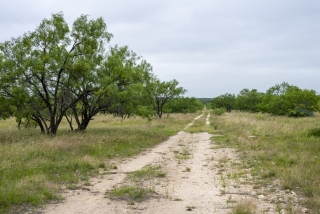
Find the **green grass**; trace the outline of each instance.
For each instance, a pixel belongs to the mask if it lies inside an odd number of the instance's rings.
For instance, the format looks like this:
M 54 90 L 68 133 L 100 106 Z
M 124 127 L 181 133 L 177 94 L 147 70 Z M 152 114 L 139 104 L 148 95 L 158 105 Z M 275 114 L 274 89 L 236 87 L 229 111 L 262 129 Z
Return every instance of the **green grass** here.
M 69 133 L 67 123 L 62 124 L 56 137 L 50 137 L 39 134 L 39 129 L 17 130 L 15 120 L 0 121 L 0 214 L 16 208 L 40 205 L 52 200 L 60 200 L 61 187 L 66 186 L 71 189 L 75 189 L 87 184 L 90 177 L 98 174 L 99 168 L 106 171 L 116 168 L 115 164 L 110 164 L 114 158 L 120 159 L 132 156 L 165 140 L 179 131 L 192 121 L 196 114 L 172 114 L 169 118 L 155 119 L 150 122 L 140 118 L 132 118 L 124 120 L 110 116 L 100 116 L 94 119 L 84 133 Z M 210 126 L 205 125 L 206 113 L 191 127 L 186 130 L 191 132 L 206 131 L 222 135 L 211 139 L 218 142 L 220 147 L 229 147 L 236 148 L 240 153 L 245 167 L 250 168 L 253 176 L 265 181 L 262 185 L 273 180 L 280 180 L 284 189 L 289 189 L 306 197 L 305 205 L 314 213 L 320 213 L 320 139 L 319 135 L 320 115 L 316 114 L 310 118 L 273 117 L 265 114 L 254 114 L 234 112 L 220 116 L 210 116 Z M 137 172 L 137 176 L 141 174 L 147 174 L 145 178 L 165 176 L 165 173 L 154 166 L 144 172 Z M 151 188 L 135 189 L 127 190 L 123 187 L 123 195 L 138 195 L 146 191 L 146 195 L 150 194 Z M 176 153 L 185 159 L 190 155 L 182 150 Z
M 320 140 L 319 136 L 320 118 L 319 114 L 309 118 L 300 118 L 276 117 L 267 115 L 234 112 L 217 117 L 216 123 L 224 137 L 212 137 L 213 142 L 217 139 L 221 147 L 232 147 L 240 151 L 241 156 L 247 168 L 251 168 L 252 175 L 265 181 L 262 185 L 277 179 L 281 181 L 282 188 L 292 190 L 301 195 L 304 195 L 306 199 L 305 205 L 314 213 L 320 213 Z
M 134 204 L 134 202 L 140 202 L 154 196 L 154 187 L 148 181 L 154 181 L 155 178 L 164 178 L 166 175 L 166 173 L 162 171 L 162 167 L 159 165 L 147 165 L 139 170 L 127 173 L 128 175 L 126 178 L 125 183 L 118 187 L 106 192 L 107 196 L 112 199 L 116 199 L 128 201 L 129 204 Z
M 178 161 L 185 160 L 189 159 L 191 155 L 190 150 L 190 148 L 183 147 L 180 151 L 174 150 L 176 151 L 172 151 L 176 154 L 174 156 Z
M 320 128 L 314 128 L 316 129 L 312 129 L 308 132 L 308 136 L 311 137 L 320 137 Z
M 154 178 L 155 177 L 162 178 L 166 176 L 166 173 L 160 169 L 163 168 L 159 165 L 154 165 L 156 166 L 150 165 L 148 165 L 139 170 L 127 173 L 129 174 L 128 178 L 133 180 L 136 181 L 150 180 Z
M 60 192 L 62 186 L 66 186 L 71 189 L 75 189 L 84 184 L 87 184 L 90 177 L 98 174 L 99 168 L 107 171 L 114 169 L 114 165 L 109 164 L 113 158 L 119 159 L 133 156 L 165 140 L 170 136 L 175 134 L 186 126 L 198 114 L 172 114 L 169 118 L 158 119 L 156 118 L 149 122 L 145 119 L 137 118 L 132 118 L 125 120 L 108 115 L 106 116 L 102 115 L 95 118 L 89 125 L 88 129 L 84 132 L 76 132 L 72 133 L 68 132 L 69 128 L 66 122 L 64 122 L 58 132 L 57 136 L 52 137 L 41 135 L 39 129 L 26 129 L 17 130 L 14 118 L 0 122 L 0 213 L 7 212 L 14 207 L 24 207 L 40 205 L 52 200 L 61 200 Z
M 113 199 L 125 200 L 128 201 L 129 204 L 132 204 L 133 201 L 140 202 L 146 199 L 152 192 L 153 194 L 153 190 L 151 189 L 146 188 L 137 186 L 121 186 L 123 187 L 115 188 L 109 192 L 108 193 L 109 196 Z
M 233 208 L 231 212 L 231 214 L 255 214 L 256 212 L 256 206 L 252 201 L 248 200 L 243 200 L 239 202 L 233 207 Z
M 213 115 L 210 110 L 205 110 L 203 116 L 194 122 L 192 126 L 189 127 L 184 131 L 192 133 L 207 132 L 213 134 L 215 134 L 219 133 L 218 126 L 216 122 L 216 121 L 219 116 Z M 206 118 L 208 115 L 209 114 L 211 115 L 209 119 L 210 123 L 210 125 L 206 125 Z

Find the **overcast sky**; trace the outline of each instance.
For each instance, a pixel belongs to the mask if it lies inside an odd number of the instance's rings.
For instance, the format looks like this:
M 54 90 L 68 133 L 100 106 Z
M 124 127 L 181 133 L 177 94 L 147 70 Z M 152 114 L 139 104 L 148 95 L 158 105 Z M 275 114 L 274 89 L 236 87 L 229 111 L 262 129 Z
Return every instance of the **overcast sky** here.
M 153 67 L 153 71 L 160 79 L 165 81 L 177 79 L 182 87 L 188 90 L 186 96 L 205 97 L 211 98 L 226 93 L 238 94 L 243 88 L 256 89 L 263 93 L 269 88 L 284 81 L 304 89 L 313 89 L 320 93 L 320 0 L 187 0 L 94 0 L 0 0 L 0 43 L 19 36 L 28 31 L 33 31 L 44 18 L 50 19 L 52 13 L 63 12 L 66 20 L 71 26 L 74 20 L 82 14 L 88 14 L 92 20 L 102 16 L 108 27 L 108 31 L 114 35 L 109 45 L 127 45 L 136 53 L 148 61 Z

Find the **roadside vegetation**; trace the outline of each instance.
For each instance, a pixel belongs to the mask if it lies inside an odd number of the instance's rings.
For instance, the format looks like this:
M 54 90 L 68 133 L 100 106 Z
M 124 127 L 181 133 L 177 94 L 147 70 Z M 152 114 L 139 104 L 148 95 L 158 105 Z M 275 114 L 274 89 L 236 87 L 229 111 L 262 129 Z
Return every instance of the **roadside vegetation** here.
M 111 190 L 106 192 L 106 196 L 113 199 L 123 200 L 127 201 L 129 205 L 133 205 L 137 202 L 140 202 L 148 198 L 152 197 L 156 197 L 156 194 L 154 190 L 154 186 L 158 182 L 157 179 L 165 178 L 166 174 L 162 169 L 162 166 L 158 165 L 147 165 L 140 170 L 129 172 L 125 182 L 126 183 Z
M 165 117 L 161 119 L 155 118 L 150 122 L 139 117 L 133 117 L 125 120 L 111 115 L 98 115 L 85 132 L 69 132 L 69 126 L 67 121 L 62 121 L 59 132 L 54 138 L 47 135 L 39 135 L 39 129 L 30 128 L 18 130 L 16 127 L 16 120 L 13 118 L 0 122 L 0 169 L 1 173 L 0 182 L 0 213 L 4 213 L 11 209 L 18 211 L 23 207 L 28 207 L 43 204 L 49 201 L 61 199 L 60 193 L 62 188 L 74 189 L 81 188 L 85 185 L 90 185 L 89 178 L 96 175 L 101 171 L 107 172 L 112 170 L 116 167 L 109 162 L 116 159 L 120 159 L 133 156 L 146 149 L 160 143 L 184 128 L 197 114 L 171 114 L 170 117 Z
M 320 121 L 320 116 L 317 112 L 314 117 L 294 118 L 283 116 L 271 116 L 267 114 L 238 112 L 234 112 L 215 117 L 215 123 L 217 126 L 217 132 L 224 136 L 213 137 L 212 140 L 217 143 L 219 147 L 229 147 L 237 149 L 244 164 L 244 168 L 250 168 L 251 174 L 257 182 L 255 185 L 257 189 L 262 185 L 268 185 L 271 181 L 279 182 L 282 189 L 292 191 L 303 197 L 302 203 L 315 213 L 320 213 L 320 158 L 319 154 L 320 150 L 320 137 L 319 133 Z
M 213 110 L 215 131 L 223 136 L 214 136 L 213 139 L 219 147 L 233 147 L 239 150 L 243 159 L 246 163 L 247 167 L 252 169 L 250 174 L 266 184 L 270 181 L 280 181 L 282 188 L 304 196 L 306 201 L 302 202 L 311 209 L 313 213 L 320 213 L 320 159 L 319 155 L 320 149 L 320 120 L 319 116 L 320 106 L 320 96 L 315 90 L 303 89 L 285 82 L 270 87 L 266 92 L 259 92 L 255 89 L 250 90 L 246 88 L 240 91 L 238 95 L 227 93 L 213 98 L 207 106 Z
M 211 100 L 207 107 L 212 109 L 223 108 L 229 113 L 234 110 L 238 110 L 244 112 L 259 113 L 257 112 L 267 113 L 272 115 L 283 116 L 283 115 L 291 117 L 304 117 L 313 116 L 314 112 L 320 111 L 320 97 L 318 93 L 314 90 L 302 89 L 297 86 L 291 85 L 285 82 L 281 83 L 282 84 L 277 84 L 269 88 L 265 93 L 259 92 L 255 89 L 250 90 L 246 88 L 241 90 L 238 95 L 227 93 L 216 97 Z
M 274 182 L 278 182 L 283 190 L 291 191 L 303 197 L 302 203 L 312 211 L 311 213 L 320 213 L 320 146 L 320 114 L 316 112 L 313 117 L 296 118 L 284 116 L 272 116 L 268 114 L 233 111 L 232 113 L 215 114 L 211 111 L 207 110 L 201 118 L 195 121 L 194 125 L 186 129 L 187 132 L 208 132 L 214 135 L 211 140 L 216 144 L 212 149 L 224 147 L 234 148 L 239 152 L 243 168 L 249 169 L 253 179 L 255 188 L 265 187 Z M 206 125 L 206 115 L 211 113 L 210 121 L 210 125 Z M 243 204 L 233 210 L 236 214 L 238 209 L 242 209 Z

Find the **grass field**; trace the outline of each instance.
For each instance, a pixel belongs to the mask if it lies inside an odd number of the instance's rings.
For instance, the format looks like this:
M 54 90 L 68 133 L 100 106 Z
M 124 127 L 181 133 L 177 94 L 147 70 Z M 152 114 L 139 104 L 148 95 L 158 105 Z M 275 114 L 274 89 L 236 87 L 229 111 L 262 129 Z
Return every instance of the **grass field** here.
M 16 212 L 24 208 L 43 204 L 51 200 L 61 200 L 60 193 L 62 187 L 73 189 L 79 188 L 79 184 L 89 185 L 89 178 L 98 174 L 100 168 L 106 171 L 115 167 L 108 163 L 114 158 L 123 158 L 133 156 L 146 149 L 160 143 L 184 128 L 198 114 L 171 114 L 170 117 L 165 117 L 161 119 L 154 118 L 150 123 L 146 119 L 136 118 L 132 118 L 124 120 L 108 115 L 100 115 L 93 120 L 85 132 L 76 132 L 72 133 L 68 132 L 68 127 L 67 123 L 63 123 L 56 136 L 52 137 L 41 135 L 39 129 L 18 130 L 14 118 L 0 122 L 0 213 L 4 213 L 10 210 Z
M 220 146 L 231 147 L 237 148 L 241 155 L 242 160 L 247 166 L 252 168 L 251 172 L 253 176 L 256 176 L 261 183 L 267 184 L 268 181 L 279 180 L 283 189 L 287 190 L 291 190 L 305 197 L 304 205 L 308 207 L 313 213 L 320 213 L 320 115 L 316 114 L 314 117 L 306 118 L 301 118 L 277 117 L 264 114 L 253 114 L 247 113 L 233 112 L 231 113 L 213 117 L 211 126 L 215 127 L 213 133 L 219 133 L 225 136 L 212 139 L 220 144 Z
M 63 123 L 56 137 L 50 137 L 40 134 L 38 129 L 17 130 L 15 120 L 0 121 L 0 213 L 4 213 L 10 210 L 18 210 L 22 207 L 28 207 L 44 204 L 51 200 L 60 200 L 61 188 L 77 189 L 81 185 L 89 185 L 89 178 L 98 174 L 99 169 L 107 171 L 117 167 L 111 164 L 114 158 L 120 159 L 132 156 L 163 141 L 189 124 L 197 114 L 173 114 L 162 119 L 153 119 L 150 123 L 146 119 L 132 118 L 126 120 L 102 115 L 98 117 L 89 125 L 88 130 L 82 133 L 77 132 L 73 133 L 68 132 L 68 125 Z M 264 114 L 255 114 L 236 112 L 220 116 L 210 115 L 210 125 L 205 125 L 205 119 L 210 111 L 206 111 L 203 116 L 185 131 L 194 132 L 205 131 L 211 133 L 224 135 L 212 139 L 221 147 L 232 147 L 237 149 L 246 168 L 251 168 L 251 174 L 263 185 L 279 179 L 282 188 L 294 191 L 305 198 L 304 204 L 310 209 L 311 213 L 320 213 L 320 114 L 307 118 L 274 117 Z

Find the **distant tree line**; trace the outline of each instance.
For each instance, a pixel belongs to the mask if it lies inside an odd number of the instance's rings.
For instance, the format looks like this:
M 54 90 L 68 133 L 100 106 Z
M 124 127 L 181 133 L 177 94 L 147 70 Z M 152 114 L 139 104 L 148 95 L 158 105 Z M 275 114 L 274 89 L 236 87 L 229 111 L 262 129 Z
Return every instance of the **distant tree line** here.
M 164 109 L 164 112 L 167 113 L 194 113 L 198 111 L 198 110 L 202 110 L 204 106 L 202 102 L 197 99 L 193 97 L 192 98 L 186 97 L 182 97 L 184 98 L 179 98 L 170 100 Z
M 211 98 L 196 98 L 205 105 L 207 105 L 209 103 L 211 103 L 209 102 L 213 99 Z
M 246 88 L 240 91 L 241 92 L 237 95 L 227 93 L 214 98 L 210 102 L 210 107 L 214 109 L 217 108 L 224 108 L 228 112 L 234 110 L 250 112 L 257 112 L 268 113 L 274 115 L 287 115 L 291 117 L 296 117 L 313 116 L 313 112 L 320 110 L 320 97 L 315 90 L 300 89 L 299 87 L 284 82 L 281 84 L 277 84 L 269 88 L 265 93 L 259 92 L 255 89 L 250 90 Z
M 76 19 L 70 29 L 64 18 L 63 13 L 52 14 L 51 19 L 44 19 L 34 31 L 28 32 L 17 38 L 13 38 L 0 45 L 0 118 L 15 117 L 19 126 L 27 127 L 33 125 L 40 127 L 41 132 L 50 135 L 55 135 L 61 122 L 64 118 L 68 121 L 71 130 L 85 130 L 93 118 L 99 113 L 106 113 L 125 118 L 135 115 L 150 117 L 157 115 L 160 119 L 164 112 L 193 112 L 203 107 L 195 98 L 181 98 L 186 90 L 178 86 L 178 80 L 166 81 L 160 81 L 152 72 L 152 66 L 145 60 L 136 54 L 126 46 L 122 47 L 114 46 L 106 49 L 106 45 L 114 35 L 107 31 L 107 27 L 103 19 L 89 20 L 87 15 L 83 15 Z

